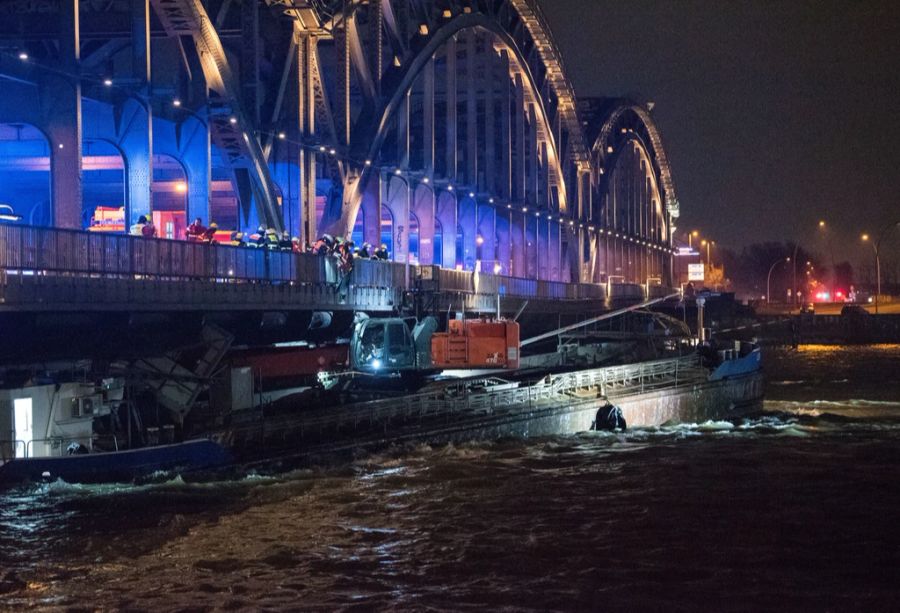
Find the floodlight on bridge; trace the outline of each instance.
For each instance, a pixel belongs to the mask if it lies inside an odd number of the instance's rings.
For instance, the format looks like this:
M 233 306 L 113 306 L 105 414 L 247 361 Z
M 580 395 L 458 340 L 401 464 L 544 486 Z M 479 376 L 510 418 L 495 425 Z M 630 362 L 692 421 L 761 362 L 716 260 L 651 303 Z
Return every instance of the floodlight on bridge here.
M 23 217 L 20 215 L 16 214 L 11 206 L 7 204 L 0 204 L 0 221 L 20 221 Z

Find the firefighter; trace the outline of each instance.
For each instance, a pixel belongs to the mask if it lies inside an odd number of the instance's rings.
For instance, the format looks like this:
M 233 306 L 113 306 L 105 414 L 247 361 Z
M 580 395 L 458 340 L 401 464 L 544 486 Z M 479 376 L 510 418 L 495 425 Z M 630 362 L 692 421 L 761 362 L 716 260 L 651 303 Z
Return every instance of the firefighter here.
M 258 248 L 262 248 L 266 246 L 266 231 L 263 225 L 259 225 L 255 234 L 251 235 L 250 240 L 251 240 L 250 245 Z
M 274 228 L 267 228 L 265 232 L 265 244 L 267 249 L 272 250 L 278 250 L 280 243 L 280 238 L 278 234 Z
M 389 255 L 386 244 L 381 244 L 379 248 L 374 253 L 374 259 L 383 260 L 385 261 L 389 259 Z
M 313 253 L 320 255 L 326 255 L 331 252 L 333 244 L 333 239 L 330 235 L 326 234 L 317 240 L 312 249 Z
M 146 216 L 142 215 L 138 218 L 137 222 L 130 227 L 129 234 L 136 236 L 143 236 L 143 228 L 147 225 L 148 221 Z
M 279 242 L 279 248 L 283 251 L 292 251 L 293 247 L 291 238 L 290 233 L 286 230 L 284 230 L 281 235 Z
M 207 243 L 211 244 L 216 242 L 215 236 L 218 229 L 218 224 L 213 221 L 203 234 L 202 236 L 202 240 Z
M 188 240 L 192 240 L 197 241 L 201 240 L 207 229 L 203 224 L 201 218 L 197 217 L 187 228 L 185 231 L 185 238 Z
M 144 224 L 141 229 L 141 235 L 146 238 L 151 238 L 157 236 L 157 230 L 154 224 L 148 218 Z
M 242 247 L 247 245 L 245 238 L 244 233 L 240 231 L 232 231 L 230 238 L 230 246 Z
M 370 259 L 372 256 L 372 247 L 370 243 L 364 242 L 357 255 L 361 258 L 366 259 Z

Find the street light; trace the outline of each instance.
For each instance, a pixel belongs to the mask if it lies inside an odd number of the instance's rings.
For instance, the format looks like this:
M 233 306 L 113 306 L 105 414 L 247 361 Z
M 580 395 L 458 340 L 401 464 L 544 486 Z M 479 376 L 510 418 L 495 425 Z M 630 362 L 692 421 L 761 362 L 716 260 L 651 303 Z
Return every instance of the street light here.
M 900 227 L 900 220 L 887 226 L 881 231 L 877 240 L 875 243 L 871 243 L 874 251 L 876 263 L 876 277 L 877 281 L 875 301 L 875 313 L 878 314 L 879 310 L 879 298 L 881 291 L 880 258 L 880 247 L 882 241 L 890 230 L 894 228 Z M 864 242 L 869 242 L 870 238 L 868 234 L 862 234 L 861 239 Z
M 785 258 L 781 258 L 775 261 L 771 266 L 768 273 L 767 278 L 767 292 L 766 296 L 767 302 L 767 306 L 771 301 L 771 297 L 770 282 L 772 273 L 774 269 L 779 263 L 784 262 L 790 262 L 792 257 L 787 257 Z
M 820 220 L 818 224 L 819 227 L 822 232 L 823 242 L 828 249 L 831 263 L 831 294 L 832 300 L 834 300 L 837 279 L 836 278 L 836 270 L 834 256 L 834 252 L 832 240 L 832 235 L 825 220 Z
M 695 230 L 692 231 L 688 233 L 689 244 L 689 248 L 692 249 L 692 239 L 699 236 L 699 231 Z
M 715 241 L 703 239 L 701 242 L 701 246 L 705 246 L 707 253 L 707 267 L 710 267 L 711 261 L 710 250 L 711 246 L 715 244 Z

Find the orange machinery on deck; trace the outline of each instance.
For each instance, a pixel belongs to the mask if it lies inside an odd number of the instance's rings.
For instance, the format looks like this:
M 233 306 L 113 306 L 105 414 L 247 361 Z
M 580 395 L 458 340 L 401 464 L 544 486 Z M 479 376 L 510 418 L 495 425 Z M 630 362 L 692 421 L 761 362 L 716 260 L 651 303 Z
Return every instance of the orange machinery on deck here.
M 500 368 L 515 369 L 519 367 L 520 338 L 519 324 L 513 321 L 493 321 L 478 319 L 449 321 L 448 332 L 433 334 L 431 339 L 432 361 L 434 367 L 448 369 L 491 368 Z

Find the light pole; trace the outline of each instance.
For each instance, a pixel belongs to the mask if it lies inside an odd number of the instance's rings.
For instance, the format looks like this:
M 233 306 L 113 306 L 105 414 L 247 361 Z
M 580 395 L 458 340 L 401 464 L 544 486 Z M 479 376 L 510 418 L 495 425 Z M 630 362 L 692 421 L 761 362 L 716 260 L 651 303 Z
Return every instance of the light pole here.
M 711 246 L 716 242 L 709 240 L 703 239 L 701 242 L 701 246 L 705 246 L 707 254 L 707 267 L 709 268 L 711 263 L 710 250 Z
M 692 231 L 688 233 L 689 245 L 689 249 L 693 250 L 692 249 L 692 239 L 699 236 L 699 231 L 695 230 Z
M 766 297 L 767 301 L 767 305 L 770 304 L 771 300 L 770 282 L 772 273 L 774 269 L 779 263 L 783 262 L 790 262 L 792 257 L 787 257 L 785 258 L 776 260 L 771 266 L 768 273 L 767 278 L 767 292 Z
M 831 263 L 831 301 L 835 302 L 836 273 L 833 246 L 830 239 L 831 235 L 828 230 L 827 224 L 824 220 L 820 220 L 818 224 L 820 229 L 823 233 L 823 239 L 829 251 Z
M 880 258 L 880 247 L 882 241 L 890 230 L 895 228 L 900 227 L 900 220 L 885 227 L 880 233 L 876 242 L 872 246 L 874 251 L 876 264 L 876 281 L 875 312 L 877 315 L 879 312 L 879 298 L 881 291 Z M 864 233 L 861 237 L 862 241 L 867 242 L 869 241 L 869 235 Z

